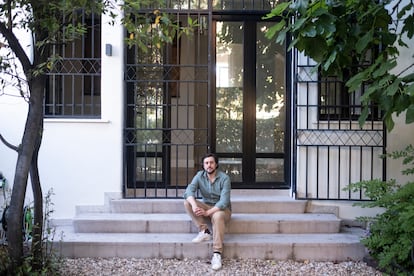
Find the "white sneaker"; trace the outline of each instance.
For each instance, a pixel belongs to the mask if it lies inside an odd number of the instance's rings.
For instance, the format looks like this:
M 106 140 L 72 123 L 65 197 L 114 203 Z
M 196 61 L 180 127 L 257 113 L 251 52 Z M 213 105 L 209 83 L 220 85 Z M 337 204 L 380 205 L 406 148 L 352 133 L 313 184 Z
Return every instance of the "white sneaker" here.
M 205 241 L 207 241 L 211 240 L 211 234 L 205 233 L 204 231 L 200 231 L 202 232 L 199 232 L 197 236 L 192 240 L 192 242 L 197 243 Z
M 214 270 L 218 270 L 222 267 L 221 256 L 219 253 L 214 253 L 211 261 L 213 271 Z

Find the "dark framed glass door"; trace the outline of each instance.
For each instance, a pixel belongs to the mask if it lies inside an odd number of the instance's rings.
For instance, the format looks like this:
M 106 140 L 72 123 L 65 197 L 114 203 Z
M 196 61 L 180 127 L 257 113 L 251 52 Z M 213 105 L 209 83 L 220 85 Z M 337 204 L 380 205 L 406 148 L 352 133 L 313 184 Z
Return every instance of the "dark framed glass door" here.
M 265 32 L 275 22 L 264 22 L 257 18 L 237 18 L 233 17 L 229 20 L 215 20 L 215 63 L 216 67 L 213 87 L 214 91 L 215 111 L 213 138 L 215 151 L 220 157 L 220 167 L 232 177 L 233 188 L 289 188 L 289 156 L 288 151 L 289 145 L 286 110 L 288 100 L 286 95 L 287 87 L 287 59 L 285 47 L 265 38 Z
M 210 142 L 211 110 L 209 86 L 210 75 L 209 66 L 210 46 L 208 42 L 212 34 L 206 29 L 201 27 L 190 36 L 183 35 L 175 37 L 172 43 L 163 45 L 148 44 L 146 51 L 139 47 L 126 47 L 125 88 L 124 168 L 125 174 L 124 197 L 177 197 L 182 198 L 182 192 L 200 167 L 201 157 L 210 150 Z M 193 20 L 199 22 L 208 22 L 209 10 L 191 15 Z M 179 13 L 174 13 L 181 25 L 185 27 L 185 21 L 180 21 L 188 15 L 183 16 Z

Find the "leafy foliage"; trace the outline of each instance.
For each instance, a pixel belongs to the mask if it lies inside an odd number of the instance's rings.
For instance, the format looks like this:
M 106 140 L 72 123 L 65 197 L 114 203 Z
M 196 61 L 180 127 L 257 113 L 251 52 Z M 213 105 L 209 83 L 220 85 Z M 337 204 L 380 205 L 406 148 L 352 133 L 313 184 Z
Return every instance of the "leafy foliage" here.
M 350 92 L 356 91 L 365 84 L 369 84 L 369 88 L 361 98 L 365 108 L 359 122 L 364 123 L 368 115 L 368 105 L 372 103 L 377 104 L 384 112 L 384 119 L 388 129 L 392 130 L 394 123 L 392 115 L 395 111 L 397 115 L 406 110 L 406 123 L 414 123 L 414 73 L 407 73 L 414 65 L 413 63 L 397 71 L 397 61 L 400 47 L 408 47 L 405 39 L 412 39 L 414 34 L 414 1 L 397 1 L 387 0 L 383 1 L 369 0 L 364 1 L 356 0 L 294 0 L 278 4 L 265 18 L 281 17 L 281 21 L 270 29 L 267 34 L 267 38 L 275 38 L 277 43 L 284 43 L 290 34 L 292 38 L 288 49 L 296 48 L 316 61 L 317 67 L 324 76 L 335 75 L 345 80 Z
M 37 76 L 43 74 L 52 65 L 49 60 L 45 61 L 41 60 L 35 55 L 35 60 L 31 62 L 21 49 L 27 45 L 21 45 L 12 32 L 15 29 L 25 29 L 33 33 L 34 51 L 41 56 L 55 57 L 49 53 L 49 47 L 58 43 L 65 43 L 77 38 L 86 31 L 85 25 L 82 23 L 72 24 L 72 18 L 76 17 L 78 12 L 81 8 L 88 13 L 95 12 L 102 13 L 111 2 L 109 1 L 86 1 L 82 0 L 66 1 L 48 1 L 44 0 L 32 1 L 19 0 L 21 1 L 5 1 L 0 7 L 0 32 L 5 39 L 2 43 L 2 47 L 9 49 L 16 54 L 22 64 L 27 78 L 30 75 Z M 6 59 L 3 57 L 1 69 L 10 67 L 9 63 L 11 58 Z M 29 82 L 30 76 L 27 80 Z
M 392 130 L 394 125 L 392 115 L 406 111 L 406 123 L 414 123 L 414 73 L 410 73 L 414 64 L 412 63 L 402 69 L 397 66 L 401 48 L 408 47 L 406 40 L 414 37 L 414 1 L 338 0 L 291 0 L 277 5 L 265 18 L 279 17 L 280 21 L 267 32 L 267 38 L 274 38 L 277 43 L 290 42 L 288 49 L 296 49 L 316 61 L 316 69 L 324 76 L 337 75 L 345 81 L 349 92 L 355 92 L 364 86 L 368 86 L 361 98 L 364 110 L 360 118 L 360 124 L 364 123 L 368 115 L 368 105 L 374 103 L 382 109 L 388 130 Z M 370 233 L 363 241 L 373 257 L 379 261 L 379 266 L 388 272 L 394 274 L 403 274 L 414 271 L 413 255 L 414 229 L 414 182 L 401 185 L 392 180 L 387 182 L 373 180 L 351 184 L 348 189 L 354 191 L 363 190 L 372 201 L 358 203 L 364 207 L 383 207 L 383 212 L 377 216 L 361 218 L 370 222 Z M 403 170 L 403 174 L 414 174 L 414 148 L 410 146 L 404 150 L 387 155 L 392 158 L 403 158 L 403 163 L 409 168 Z
M 356 203 L 363 207 L 381 207 L 385 211 L 373 217 L 365 217 L 361 219 L 369 222 L 370 228 L 369 235 L 362 240 L 363 244 L 368 248 L 371 256 L 377 260 L 380 267 L 393 275 L 399 274 L 405 275 L 409 272 L 414 271 L 414 258 L 413 260 L 414 248 L 414 182 L 410 182 L 404 185 L 397 184 L 394 180 L 386 182 L 375 180 L 351 184 L 347 189 L 354 191 L 364 190 L 366 194 L 372 201 L 368 202 Z M 413 167 L 414 154 L 413 147 L 411 144 L 403 151 L 394 152 L 386 155 L 394 159 L 403 158 L 403 164 L 411 164 L 411 169 L 402 171 L 404 174 L 413 173 Z
M 198 25 L 197 21 L 188 16 L 185 26 L 181 26 L 180 23 L 173 20 L 170 13 L 162 11 L 166 4 L 164 0 L 125 0 L 121 7 L 124 16 L 121 20 L 129 35 L 128 35 L 125 40 L 128 46 L 138 46 L 144 53 L 148 53 L 148 45 L 154 45 L 158 48 L 167 43 L 172 43 L 176 36 L 181 36 L 182 34 L 191 35 L 193 31 Z
M 115 24 L 117 17 L 116 11 L 122 12 L 123 16 L 119 20 L 126 27 L 128 34 L 124 39 L 129 46 L 136 45 L 146 53 L 149 44 L 157 45 L 158 48 L 167 43 L 172 43 L 174 37 L 184 34 L 191 34 L 193 29 L 199 25 L 188 15 L 186 27 L 181 26 L 172 20 L 170 14 L 162 11 L 166 1 L 158 0 L 127 0 L 123 1 L 115 0 L 93 1 L 78 0 L 70 1 L 49 1 L 43 0 L 29 1 L 21 0 L 7 2 L 0 5 L 0 28 L 0 33 L 5 37 L 7 41 L 0 41 L 0 47 L 13 50 L 0 57 L 0 71 L 14 77 L 15 81 L 9 81 L 1 80 L 1 84 L 14 86 L 21 90 L 29 89 L 22 84 L 23 80 L 16 74 L 15 53 L 16 45 L 12 45 L 7 32 L 17 28 L 27 29 L 34 33 L 35 48 L 38 53 L 43 53 L 47 56 L 46 60 L 42 60 L 38 63 L 28 64 L 24 70 L 27 76 L 38 76 L 47 73 L 61 57 L 50 53 L 50 47 L 54 45 L 68 43 L 81 37 L 86 31 L 85 22 L 78 22 L 74 24 L 72 19 L 77 17 L 80 10 L 86 13 L 107 14 L 112 18 L 111 24 Z M 19 54 L 20 63 L 25 64 Z
M 23 257 L 23 261 L 20 266 L 13 268 L 15 270 L 10 272 L 11 266 L 11 260 L 7 250 L 8 245 L 7 242 L 0 244 L 0 275 L 5 275 L 12 272 L 16 275 L 56 275 L 58 270 L 60 259 L 56 252 L 56 243 L 54 245 L 56 233 L 55 229 L 51 224 L 51 216 L 54 212 L 53 207 L 54 203 L 50 200 L 53 194 L 53 190 L 49 190 L 44 199 L 45 206 L 42 236 L 40 240 L 41 244 L 42 252 L 41 260 L 42 264 L 40 271 L 34 269 L 32 265 L 33 259 L 33 255 L 30 250 L 26 250 L 27 251 Z M 27 249 L 34 245 L 27 238 L 26 243 Z
M 414 174 L 414 147 L 413 145 L 409 145 L 403 150 L 390 153 L 389 156 L 393 158 L 393 159 L 402 158 L 402 164 L 405 166 L 409 166 L 402 171 L 403 175 L 407 175 Z

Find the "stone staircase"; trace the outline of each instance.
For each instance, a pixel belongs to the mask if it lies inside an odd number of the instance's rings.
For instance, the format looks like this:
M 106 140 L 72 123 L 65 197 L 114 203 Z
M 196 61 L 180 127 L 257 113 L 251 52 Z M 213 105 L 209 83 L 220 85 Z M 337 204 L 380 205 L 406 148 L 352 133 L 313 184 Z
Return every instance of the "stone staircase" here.
M 56 234 L 63 233 L 62 241 L 56 241 L 62 256 L 74 258 L 87 257 L 181 258 L 210 258 L 212 253 L 212 243 L 208 242 L 196 244 L 191 242 L 197 231 L 184 210 L 182 199 L 127 199 L 111 198 L 106 201 L 105 206 L 81 206 L 77 208 L 77 215 L 69 223 L 56 225 Z M 359 242 L 362 229 L 341 227 L 341 220 L 333 213 L 308 213 L 309 207 L 306 201 L 295 200 L 287 196 L 232 194 L 233 215 L 225 237 L 223 258 L 251 258 L 281 260 L 291 259 L 301 261 L 305 260 L 328 261 L 362 260 L 365 254 L 365 247 Z

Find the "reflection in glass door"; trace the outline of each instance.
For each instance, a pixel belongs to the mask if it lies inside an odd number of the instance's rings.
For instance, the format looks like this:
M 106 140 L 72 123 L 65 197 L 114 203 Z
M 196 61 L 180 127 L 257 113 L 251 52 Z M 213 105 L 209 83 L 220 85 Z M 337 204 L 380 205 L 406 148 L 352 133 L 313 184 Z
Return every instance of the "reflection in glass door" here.
M 220 167 L 230 175 L 235 188 L 282 188 L 289 187 L 286 174 L 287 155 L 285 154 L 286 144 L 285 114 L 286 98 L 286 60 L 285 47 L 265 38 L 265 31 L 275 23 L 250 20 L 244 21 L 216 21 L 216 60 L 215 97 L 216 105 L 215 120 L 216 124 L 215 141 L 215 150 L 221 158 Z

